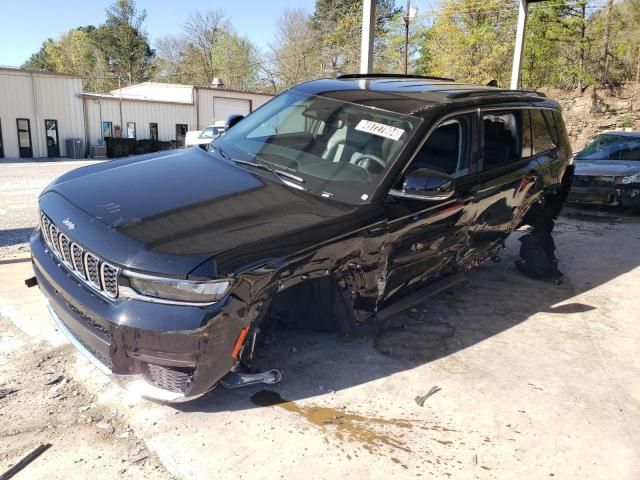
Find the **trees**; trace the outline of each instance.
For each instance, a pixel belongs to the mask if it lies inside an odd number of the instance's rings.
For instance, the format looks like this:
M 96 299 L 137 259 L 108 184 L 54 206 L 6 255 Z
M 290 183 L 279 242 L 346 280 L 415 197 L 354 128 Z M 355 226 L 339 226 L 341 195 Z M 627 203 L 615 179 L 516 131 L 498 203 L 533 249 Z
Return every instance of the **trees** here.
M 263 53 L 247 38 L 237 33 L 222 10 L 195 11 L 189 16 L 180 33 L 156 39 L 157 53 L 151 49 L 144 27 L 147 12 L 137 9 L 135 0 L 116 0 L 107 10 L 104 24 L 73 29 L 43 43 L 42 47 L 25 62 L 24 67 L 82 75 L 87 90 L 108 91 L 118 85 L 118 80 L 125 84 L 149 80 L 208 85 L 217 76 L 229 87 L 239 89 L 265 89 L 275 93 L 299 82 L 314 78 L 358 71 L 363 0 L 317 0 L 311 14 L 301 9 L 284 10 L 277 23 L 274 39 Z M 522 86 L 533 88 L 554 86 L 581 91 L 593 84 L 615 85 L 621 81 L 640 80 L 640 0 L 599 0 L 598 4 L 584 0 L 556 0 L 531 4 L 522 69 Z M 507 86 L 510 72 L 517 12 L 512 0 L 443 0 L 413 20 L 409 41 L 410 71 L 479 83 L 495 80 L 502 86 Z M 377 15 L 374 48 L 374 71 L 397 73 L 403 71 L 404 33 L 403 9 L 393 0 L 376 0 Z
M 490 0 L 483 2 L 472 0 L 447 0 L 436 14 L 421 47 L 422 54 L 429 57 L 428 74 L 477 83 L 486 83 L 492 80 L 497 80 L 499 85 L 506 86 L 510 73 L 510 63 L 504 60 L 511 57 L 513 48 L 515 17 L 515 11 L 512 3 L 505 0 Z
M 161 81 L 208 85 L 217 77 L 221 78 L 227 87 L 239 89 L 249 89 L 256 85 L 258 74 L 257 48 L 246 38 L 237 34 L 224 14 L 221 10 L 206 10 L 191 13 L 180 34 L 175 36 L 169 35 L 159 39 L 156 64 L 157 70 L 154 79 Z
M 142 27 L 147 12 L 137 10 L 135 0 L 118 0 L 106 10 L 107 19 L 104 24 L 98 27 L 90 26 L 76 28 L 62 34 L 58 38 L 45 41 L 39 51 L 33 55 L 23 64 L 23 68 L 40 69 L 56 72 L 76 74 L 83 78 L 84 88 L 91 91 L 107 91 L 117 86 L 119 80 L 126 85 L 143 81 L 149 78 L 153 65 L 154 54 L 150 47 Z
M 589 3 L 585 0 L 554 0 L 556 1 L 530 4 L 522 71 L 522 86 L 530 88 L 552 86 L 583 91 L 588 85 L 599 84 L 614 85 L 621 81 L 633 79 L 636 74 L 640 77 L 640 0 L 623 0 L 618 3 L 607 0 L 606 5 Z M 434 11 L 432 19 L 422 34 L 419 57 L 416 62 L 420 71 L 434 75 L 449 76 L 461 80 L 481 83 L 495 78 L 501 86 L 507 85 L 513 50 L 516 14 L 513 3 L 505 0 L 490 0 L 483 2 L 472 0 L 446 0 Z
M 360 40 L 362 24 L 362 0 L 316 0 L 315 10 L 311 18 L 313 26 L 316 31 L 322 47 L 323 69 L 325 73 L 332 76 L 338 73 L 355 72 L 359 69 L 360 45 Z M 403 10 L 395 6 L 395 0 L 376 0 L 376 24 L 374 48 L 374 63 L 383 55 L 385 39 L 385 35 L 389 30 L 393 18 Z
M 142 82 L 149 79 L 153 65 L 154 52 L 150 48 L 146 33 L 143 28 L 143 24 L 146 17 L 146 10 L 139 11 L 136 7 L 135 0 L 116 0 L 116 2 L 106 9 L 107 18 L 104 24 L 97 28 L 93 36 L 95 44 L 106 60 L 110 71 L 113 75 L 123 80 L 126 85 Z
M 298 8 L 284 10 L 278 22 L 275 40 L 269 46 L 267 60 L 262 67 L 264 73 L 273 90 L 278 91 L 289 87 L 306 80 L 320 77 L 323 73 L 322 44 L 319 32 L 315 29 L 311 17 L 303 10 Z

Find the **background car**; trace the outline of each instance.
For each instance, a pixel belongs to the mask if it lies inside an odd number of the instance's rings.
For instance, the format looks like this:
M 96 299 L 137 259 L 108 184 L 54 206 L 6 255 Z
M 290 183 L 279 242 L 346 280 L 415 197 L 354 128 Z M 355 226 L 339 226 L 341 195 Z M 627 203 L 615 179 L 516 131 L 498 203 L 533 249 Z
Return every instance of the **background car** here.
M 226 123 L 223 121 L 218 121 L 201 131 L 191 131 L 187 132 L 185 143 L 185 147 L 189 147 L 197 145 L 206 150 L 208 144 L 220 135 L 226 131 Z
M 611 131 L 599 135 L 583 150 L 575 155 L 575 174 L 569 198 L 570 202 L 586 204 L 616 206 L 640 206 L 640 132 Z

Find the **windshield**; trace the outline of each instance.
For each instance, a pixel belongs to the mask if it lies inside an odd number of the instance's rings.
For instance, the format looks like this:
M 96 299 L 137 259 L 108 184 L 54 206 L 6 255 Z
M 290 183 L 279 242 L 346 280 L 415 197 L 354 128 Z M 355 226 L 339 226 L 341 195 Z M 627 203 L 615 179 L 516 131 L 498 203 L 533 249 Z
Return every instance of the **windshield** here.
M 317 96 L 288 91 L 269 102 L 214 141 L 213 146 L 226 156 L 237 161 L 257 163 L 279 172 L 286 172 L 290 178 L 298 178 L 300 188 L 320 196 L 350 203 L 367 203 L 413 132 L 419 124 L 420 119 Z
M 640 136 L 635 137 L 627 135 L 605 134 L 599 136 L 589 145 L 576 156 L 576 160 L 612 160 L 635 161 L 640 161 Z

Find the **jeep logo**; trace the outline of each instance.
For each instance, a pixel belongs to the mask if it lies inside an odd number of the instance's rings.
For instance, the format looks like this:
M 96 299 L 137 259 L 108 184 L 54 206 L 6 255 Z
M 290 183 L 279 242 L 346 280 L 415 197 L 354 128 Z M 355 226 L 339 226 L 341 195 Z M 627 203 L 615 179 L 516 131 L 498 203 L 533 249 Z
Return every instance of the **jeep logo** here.
M 69 230 L 73 230 L 75 228 L 75 224 L 68 218 L 63 219 L 63 223 Z

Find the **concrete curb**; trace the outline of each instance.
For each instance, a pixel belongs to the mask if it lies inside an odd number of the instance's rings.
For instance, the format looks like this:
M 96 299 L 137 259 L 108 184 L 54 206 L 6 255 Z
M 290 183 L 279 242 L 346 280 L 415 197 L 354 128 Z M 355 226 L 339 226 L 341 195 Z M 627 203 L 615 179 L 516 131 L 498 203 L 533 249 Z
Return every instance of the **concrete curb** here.
M 29 254 L 30 255 L 25 255 L 17 257 L 9 258 L 4 259 L 0 258 L 0 265 L 11 264 L 25 262 L 30 262 L 31 260 L 31 255 Z

